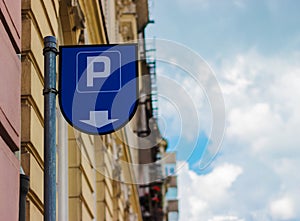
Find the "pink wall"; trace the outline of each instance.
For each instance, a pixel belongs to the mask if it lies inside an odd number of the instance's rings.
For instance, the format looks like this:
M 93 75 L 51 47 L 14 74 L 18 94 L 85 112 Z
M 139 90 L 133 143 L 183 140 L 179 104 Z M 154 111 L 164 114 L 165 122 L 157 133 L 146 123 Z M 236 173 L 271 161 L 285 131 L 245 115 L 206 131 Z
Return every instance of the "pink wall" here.
M 19 169 L 20 167 L 19 162 L 12 152 L 7 147 L 4 141 L 0 138 L 0 220 L 14 221 L 18 221 L 19 205 Z
M 0 40 L 1 44 L 0 57 L 0 78 L 1 76 L 0 84 L 0 134 L 3 138 L 9 145 L 12 150 L 14 151 L 19 149 L 20 141 L 20 124 L 21 110 L 20 103 L 21 69 L 21 62 L 18 57 L 13 47 L 4 27 L 2 22 L 0 20 Z
M 21 109 L 20 105 L 21 71 L 21 62 L 17 55 L 20 51 L 21 11 L 21 1 L 19 0 L 10 1 L 6 0 L 0 0 L 0 40 L 1 44 L 0 57 L 0 78 L 1 76 L 0 85 L 0 134 L 13 151 L 18 150 L 20 145 L 20 129 Z
M 0 0 L 0 12 L 4 18 L 6 24 L 8 28 L 7 32 L 9 32 L 11 36 L 11 41 L 14 46 L 15 50 L 19 53 L 19 52 L 21 48 L 21 0 Z
M 17 54 L 20 53 L 21 47 L 21 0 L 0 0 L 0 83 L 0 220 L 7 220 L 18 221 L 19 207 L 19 176 L 20 164 L 13 152 L 20 149 L 21 101 L 20 91 L 21 89 L 21 62 Z

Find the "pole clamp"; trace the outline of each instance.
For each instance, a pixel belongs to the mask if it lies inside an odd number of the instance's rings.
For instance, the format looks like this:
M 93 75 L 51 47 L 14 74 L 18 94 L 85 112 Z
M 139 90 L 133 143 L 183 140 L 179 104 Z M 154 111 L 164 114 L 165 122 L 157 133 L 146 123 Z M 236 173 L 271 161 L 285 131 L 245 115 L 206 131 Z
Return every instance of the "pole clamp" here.
M 48 52 L 52 52 L 56 54 L 54 55 L 58 55 L 59 53 L 56 47 L 45 47 L 43 50 L 43 55 L 44 55 Z
M 58 94 L 58 90 L 55 88 L 47 88 L 43 90 L 43 95 L 45 95 L 50 93 L 54 93 L 56 96 Z

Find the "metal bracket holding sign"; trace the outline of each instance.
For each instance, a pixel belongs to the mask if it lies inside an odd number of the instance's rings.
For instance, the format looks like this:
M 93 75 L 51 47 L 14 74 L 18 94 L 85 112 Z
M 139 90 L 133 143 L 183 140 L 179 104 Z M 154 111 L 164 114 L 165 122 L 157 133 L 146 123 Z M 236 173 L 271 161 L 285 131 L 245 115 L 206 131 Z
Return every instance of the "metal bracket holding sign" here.
M 120 45 L 91 45 L 69 46 L 61 46 L 59 51 L 59 64 L 60 68 L 59 83 L 59 103 L 63 114 L 66 120 L 75 128 L 83 132 L 91 134 L 106 134 L 117 130 L 124 126 L 133 116 L 136 110 L 138 103 L 138 83 L 137 44 L 124 44 Z

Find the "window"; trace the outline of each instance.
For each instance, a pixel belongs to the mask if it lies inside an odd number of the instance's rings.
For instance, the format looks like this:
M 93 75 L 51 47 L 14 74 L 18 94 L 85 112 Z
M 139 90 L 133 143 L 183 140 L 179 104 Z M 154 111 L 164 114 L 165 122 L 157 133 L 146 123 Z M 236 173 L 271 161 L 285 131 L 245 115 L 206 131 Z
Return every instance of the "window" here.
M 178 212 L 169 212 L 168 215 L 168 221 L 178 221 Z
M 177 188 L 175 187 L 169 187 L 167 192 L 166 195 L 166 199 L 169 200 L 177 199 Z
M 165 169 L 165 174 L 166 176 L 170 176 L 175 174 L 175 169 L 176 165 L 174 164 L 166 164 L 164 165 Z

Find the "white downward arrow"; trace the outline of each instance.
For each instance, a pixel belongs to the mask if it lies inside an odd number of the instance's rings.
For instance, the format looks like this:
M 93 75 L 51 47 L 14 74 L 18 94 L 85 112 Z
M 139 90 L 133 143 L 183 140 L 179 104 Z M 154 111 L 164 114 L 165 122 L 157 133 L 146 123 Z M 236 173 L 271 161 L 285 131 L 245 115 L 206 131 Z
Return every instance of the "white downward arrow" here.
M 108 119 L 108 111 L 90 111 L 89 116 L 90 114 L 90 119 L 88 120 L 79 120 L 82 122 L 95 127 L 100 128 L 118 120 L 119 119 Z

